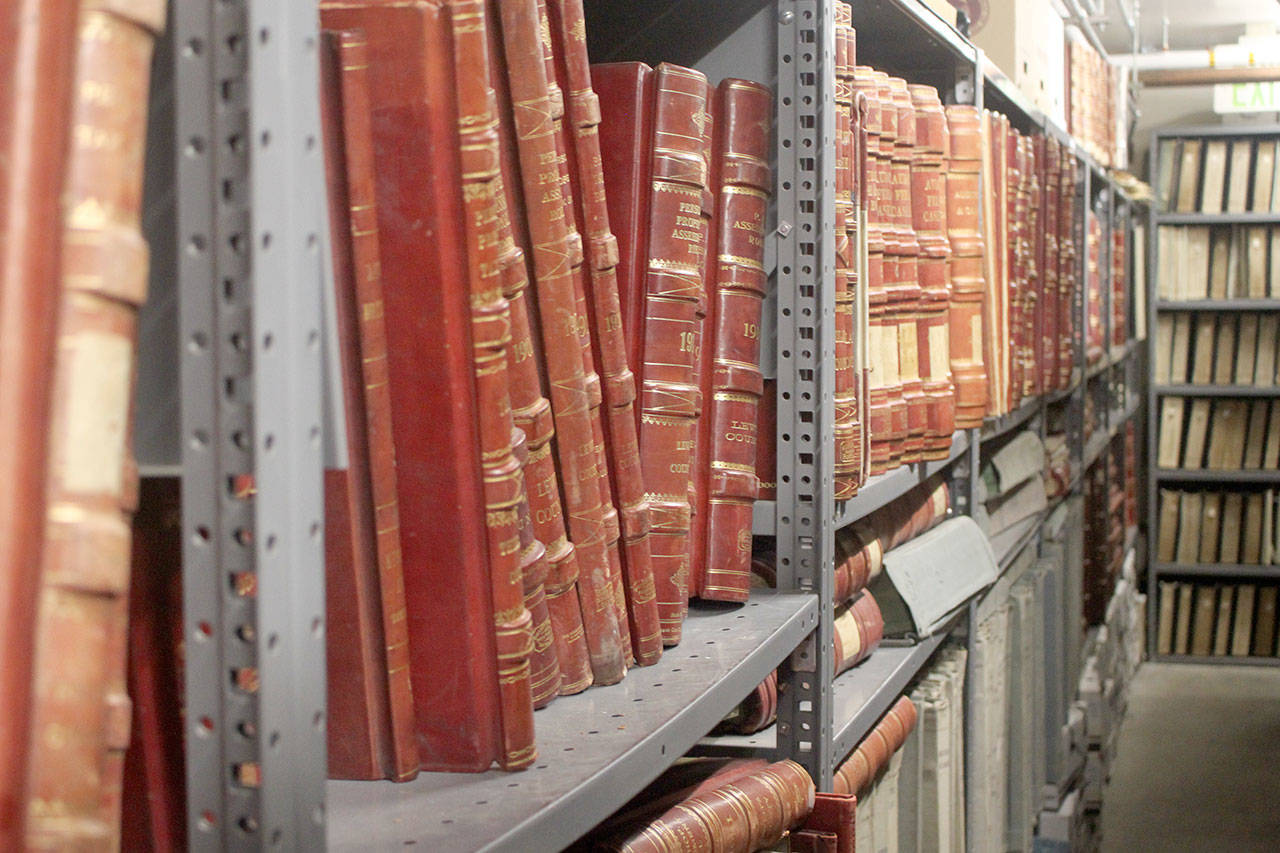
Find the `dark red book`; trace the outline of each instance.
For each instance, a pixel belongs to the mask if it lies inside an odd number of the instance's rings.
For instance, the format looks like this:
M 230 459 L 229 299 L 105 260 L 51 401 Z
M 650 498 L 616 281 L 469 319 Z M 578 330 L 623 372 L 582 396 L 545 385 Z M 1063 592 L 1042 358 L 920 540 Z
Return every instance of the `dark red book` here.
M 21 849 L 24 829 L 23 790 L 29 732 L 33 637 L 38 575 L 32 568 L 39 565 L 44 535 L 45 487 L 61 250 L 62 191 L 70 133 L 79 3 L 74 0 L 21 0 L 0 9 L 0 184 L 0 359 L 0 387 L 4 387 L 5 401 L 0 412 L 0 540 L 0 640 L 8 658 L 0 670 L 0 692 L 10 703 L 0 718 L 0 766 L 6 768 L 0 782 L 0 849 Z
M 947 164 L 947 230 L 951 251 L 950 267 L 952 288 L 949 325 L 950 358 L 956 397 L 955 427 L 959 429 L 980 428 L 987 406 L 987 379 L 983 348 L 984 332 L 983 302 L 985 285 L 984 242 L 979 228 L 981 199 L 980 172 L 982 155 L 981 114 L 976 108 L 965 105 L 949 105 L 945 109 L 948 122 L 950 153 Z
M 746 601 L 750 574 L 752 508 L 757 495 L 756 462 L 758 405 L 764 387 L 760 369 L 760 323 L 766 280 L 763 258 L 765 220 L 772 181 L 768 162 L 772 101 L 769 89 L 757 83 L 730 78 L 720 83 L 713 99 L 716 132 L 712 168 L 715 203 L 715 226 L 708 256 L 707 334 L 702 345 L 703 411 L 698 430 L 699 447 L 706 462 L 697 468 L 701 501 L 693 526 L 694 572 L 700 574 L 699 596 L 711 600 Z
M 600 370 L 605 408 L 603 422 L 608 471 L 621 523 L 623 574 L 632 647 L 638 664 L 651 665 L 661 656 L 662 642 L 658 621 L 649 541 L 650 517 L 640 461 L 635 406 L 635 377 L 628 363 L 617 281 L 618 245 L 611 228 L 605 190 L 599 130 L 601 119 L 599 101 L 592 87 L 582 0 L 551 0 L 552 42 L 556 50 L 557 68 L 572 134 L 572 144 L 567 147 L 574 201 L 577 207 L 587 265 L 588 314 L 594 356 Z
M 601 141 L 610 220 L 619 242 L 618 284 L 631 365 L 640 380 L 641 396 L 639 435 L 643 478 L 650 497 L 650 543 L 660 623 L 665 645 L 679 642 L 689 577 L 690 481 L 700 394 L 696 381 L 699 303 L 704 301 L 703 282 L 707 172 L 703 141 L 707 85 L 705 76 L 693 70 L 665 64 L 653 70 L 640 63 L 593 65 L 591 77 L 602 107 Z
M 834 675 L 838 675 L 869 657 L 878 646 L 883 637 L 884 621 L 878 605 L 870 591 L 865 590 L 850 604 L 837 608 L 834 623 Z
M 480 407 L 499 404 L 477 396 L 462 185 L 463 165 L 459 149 L 457 77 L 488 74 L 483 66 L 456 70 L 448 6 L 334 3 L 321 4 L 321 24 L 332 29 L 363 29 L 368 42 L 369 78 L 380 252 L 383 269 L 389 377 L 415 716 L 420 768 L 432 770 L 484 770 L 507 756 L 498 662 L 484 477 L 481 465 Z
M 120 847 L 127 851 L 177 852 L 187 849 L 184 746 L 183 739 L 183 666 L 182 523 L 179 478 L 148 478 L 141 481 L 139 507 L 133 521 L 128 638 L 128 692 L 134 702 L 129 745 L 125 756 Z
M 535 0 L 500 0 L 501 30 L 511 114 L 500 118 L 513 124 L 519 163 L 519 182 L 512 187 L 521 191 L 524 223 L 528 226 L 542 360 L 557 432 L 556 457 L 570 537 L 576 549 L 579 568 L 577 588 L 594 683 L 615 683 L 626 674 L 626 654 L 619 617 L 621 585 L 614 583 L 603 490 L 599 468 L 602 434 L 597 416 L 593 424 L 593 399 L 580 329 L 585 319 L 585 297 L 580 300 L 581 245 L 576 242 L 562 187 L 561 154 L 556 117 L 564 111 L 543 47 L 540 11 Z
M 840 794 L 824 792 L 818 792 L 815 796 L 815 801 L 813 809 L 803 825 L 803 831 L 812 831 L 835 836 L 834 853 L 855 853 L 855 843 L 856 798 L 850 794 Z
M 914 728 L 917 720 L 917 709 L 910 698 L 902 695 L 836 771 L 833 781 L 834 793 L 860 796 L 866 791 L 889 759 L 905 742 L 906 738 Z

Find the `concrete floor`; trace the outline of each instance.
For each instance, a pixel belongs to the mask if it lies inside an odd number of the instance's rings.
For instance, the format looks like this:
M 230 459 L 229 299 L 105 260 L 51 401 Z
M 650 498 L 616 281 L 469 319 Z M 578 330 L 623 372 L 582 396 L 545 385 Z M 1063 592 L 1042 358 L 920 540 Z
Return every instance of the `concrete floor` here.
M 1139 851 L 1230 851 L 1280 851 L 1280 667 L 1222 666 L 1146 663 L 1135 676 L 1110 780 L 1103 797 L 1102 846 L 1104 853 Z

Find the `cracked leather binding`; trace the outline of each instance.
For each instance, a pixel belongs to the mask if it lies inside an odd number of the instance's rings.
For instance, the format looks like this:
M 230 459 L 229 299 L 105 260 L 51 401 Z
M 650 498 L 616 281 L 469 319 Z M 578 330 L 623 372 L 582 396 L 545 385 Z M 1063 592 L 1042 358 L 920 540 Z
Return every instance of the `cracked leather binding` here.
M 945 107 L 951 149 L 947 165 L 947 232 L 951 250 L 950 268 L 952 289 L 949 323 L 950 360 L 956 398 L 955 425 L 957 429 L 973 429 L 981 426 L 987 406 L 986 371 L 983 354 L 984 245 L 979 229 L 981 142 L 980 113 L 974 106 L 949 105 Z
M 149 254 L 140 226 L 147 97 L 154 40 L 166 20 L 164 0 L 82 0 L 76 34 L 70 139 L 61 194 L 60 280 L 56 288 L 57 330 L 51 384 L 43 542 L 38 569 L 38 591 L 35 599 L 30 733 L 27 760 L 25 849 L 38 850 L 112 845 L 119 836 L 124 755 L 129 740 L 131 705 L 125 684 L 131 520 L 138 501 L 138 474 L 132 451 L 132 412 L 138 309 L 146 299 Z M 12 700 L 26 701 L 25 691 Z
M 746 601 L 750 575 L 752 509 L 758 490 L 756 475 L 757 415 L 763 382 L 759 367 L 760 355 L 759 331 L 766 280 L 764 265 L 764 229 L 771 184 L 768 162 L 772 98 L 767 86 L 730 77 L 721 82 L 714 95 L 715 141 L 712 162 L 715 209 L 713 235 L 707 255 L 707 331 L 701 348 L 703 413 L 697 433 L 704 461 L 694 473 L 699 482 L 700 505 L 693 526 L 693 570 L 701 576 L 697 594 L 706 600 Z
M 833 791 L 838 794 L 860 796 L 867 791 L 881 770 L 886 766 L 890 758 L 905 742 L 917 722 L 917 708 L 910 698 L 902 695 L 837 770 L 833 779 Z
M 551 0 L 552 34 L 573 138 L 569 151 L 571 184 L 583 231 L 585 256 L 589 273 L 586 282 L 590 297 L 587 304 L 595 360 L 600 366 L 605 413 L 603 423 L 609 473 L 621 522 L 622 570 L 633 653 L 639 665 L 650 665 L 661 657 L 662 643 L 658 621 L 649 538 L 650 516 L 641 467 L 635 410 L 636 382 L 627 358 L 617 280 L 618 245 L 611 229 L 603 175 L 599 128 L 601 120 L 599 101 L 592 87 L 586 43 L 582 0 Z
M 599 447 L 591 415 L 591 398 L 579 329 L 581 324 L 573 270 L 575 255 L 561 185 L 562 171 L 553 98 L 541 38 L 541 19 L 534 0 L 500 0 L 501 28 L 519 162 L 520 184 L 532 258 L 542 353 L 556 427 L 556 457 L 568 520 L 568 534 L 576 549 L 579 567 L 578 592 L 594 682 L 598 684 L 616 683 L 626 674 L 626 656 L 618 618 L 617 589 L 613 583 L 599 469 Z
M 601 142 L 610 219 L 619 243 L 618 285 L 630 364 L 638 376 L 641 392 L 639 431 L 642 473 L 650 508 L 650 547 L 663 644 L 678 644 L 687 597 L 690 519 L 689 490 L 700 392 L 696 383 L 697 315 L 703 296 L 703 269 L 706 246 L 707 179 L 702 127 L 706 120 L 706 79 L 701 73 L 669 64 L 653 69 L 639 63 L 617 63 L 592 66 L 592 82 L 602 104 Z

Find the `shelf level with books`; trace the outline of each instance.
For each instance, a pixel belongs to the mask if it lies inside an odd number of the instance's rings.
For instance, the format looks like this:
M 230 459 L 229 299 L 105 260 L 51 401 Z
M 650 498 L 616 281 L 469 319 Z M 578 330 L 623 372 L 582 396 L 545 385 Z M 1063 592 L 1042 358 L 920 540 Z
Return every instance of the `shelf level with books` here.
M 1246 656 L 1226 656 L 1182 654 L 1152 654 L 1149 659 L 1153 662 L 1160 663 L 1179 663 L 1260 666 L 1280 666 L 1280 657 Z
M 502 850 L 557 849 L 571 843 L 638 792 L 684 753 L 787 657 L 818 622 L 818 597 L 809 594 L 756 592 L 744 607 L 691 607 L 680 646 L 668 650 L 657 665 L 635 670 L 618 685 L 560 698 L 535 715 L 539 759 L 528 771 L 511 773 L 494 770 L 479 774 L 423 773 L 409 783 L 328 781 L 329 846 L 336 850 L 400 848 L 406 844 L 427 842 L 431 849 Z
M 1206 469 L 1178 469 L 1156 468 L 1154 472 L 1154 478 L 1162 482 L 1177 481 L 1200 483 L 1221 483 L 1225 485 L 1258 484 L 1280 484 L 1280 470 L 1228 470 Z
M 1280 385 L 1267 386 L 1245 385 L 1189 384 L 1175 384 L 1173 385 L 1155 385 L 1152 389 L 1153 394 L 1157 396 L 1239 397 L 1280 397 Z
M 1280 299 L 1259 299 L 1230 298 L 1226 299 L 1206 299 L 1171 301 L 1167 300 L 1156 301 L 1154 307 L 1157 312 L 1229 311 L 1247 312 L 1280 311 Z
M 1190 226 L 1199 225 L 1214 226 L 1237 225 L 1280 225 L 1280 213 L 1244 212 L 1242 213 L 1155 213 L 1155 221 L 1157 225 L 1183 225 Z
M 1174 563 L 1154 562 L 1151 567 L 1153 576 L 1164 575 L 1173 575 L 1191 578 L 1204 577 L 1239 579 L 1251 578 L 1280 580 L 1280 565 L 1233 563 L 1228 564 L 1216 563 Z

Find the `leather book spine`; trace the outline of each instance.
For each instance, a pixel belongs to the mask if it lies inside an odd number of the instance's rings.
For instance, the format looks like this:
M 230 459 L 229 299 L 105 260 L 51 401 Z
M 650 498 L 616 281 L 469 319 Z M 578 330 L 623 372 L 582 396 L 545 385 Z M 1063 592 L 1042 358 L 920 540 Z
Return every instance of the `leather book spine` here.
M 776 462 L 777 401 L 776 379 L 765 378 L 762 384 L 763 389 L 757 413 L 757 423 L 755 433 L 757 437 L 757 447 L 755 471 L 758 483 L 757 499 L 764 501 L 776 501 L 777 495 Z
M 537 0 L 541 49 L 547 82 L 561 198 L 563 208 L 576 315 L 574 329 L 582 352 L 584 382 L 588 398 L 588 416 L 596 450 L 597 483 L 600 494 L 601 519 L 608 564 L 608 582 L 623 654 L 627 664 L 634 662 L 626 605 L 620 547 L 621 531 L 618 513 L 614 503 L 601 412 L 603 393 L 593 351 L 593 332 L 587 308 L 585 254 L 575 206 L 573 176 L 576 172 L 576 161 L 571 164 L 572 145 L 564 123 L 565 105 L 552 40 L 550 21 L 545 0 Z
M 791 853 L 836 853 L 839 849 L 839 837 L 834 833 L 823 832 L 818 830 L 800 829 L 790 833 L 789 837 Z
M 861 662 L 871 655 L 878 646 L 883 636 L 884 620 L 878 605 L 869 590 L 864 589 L 859 596 L 836 615 L 833 634 L 834 652 L 834 675 L 838 675 Z
M 679 643 L 689 571 L 688 540 L 690 526 L 689 481 L 700 392 L 696 384 L 696 315 L 702 295 L 705 240 L 703 213 L 707 179 L 701 128 L 706 110 L 706 77 L 691 69 L 665 64 L 654 69 L 651 89 L 653 130 L 649 172 L 651 181 L 646 263 L 642 282 L 644 302 L 642 406 L 639 431 L 644 482 L 650 494 L 651 548 L 660 624 L 666 646 Z
M 1041 267 L 1041 325 L 1037 345 L 1040 391 L 1045 392 L 1058 389 L 1057 366 L 1059 301 L 1058 296 L 1058 268 L 1059 194 L 1058 143 L 1056 139 L 1046 137 L 1042 172 L 1043 226 L 1040 230 L 1043 237 L 1043 251 Z
M 590 296 L 588 306 L 596 358 L 603 376 L 603 395 L 606 408 L 604 427 L 610 474 L 621 520 L 624 575 L 633 650 L 639 665 L 648 665 L 660 658 L 662 647 L 653 582 L 649 540 L 650 518 L 641 469 L 635 412 L 636 382 L 628 362 L 622 324 L 617 275 L 618 243 L 611 230 L 602 166 L 599 130 L 601 118 L 599 99 L 593 91 L 585 37 L 585 20 L 581 0 L 553 0 L 551 10 L 560 24 L 555 33 L 563 60 L 566 101 L 573 137 L 572 153 L 576 162 L 574 196 L 581 209 Z
M 888 444 L 887 468 L 896 467 L 902 463 L 909 442 L 909 417 L 905 398 L 899 339 L 903 293 L 906 288 L 903 279 L 908 249 L 908 236 L 904 230 L 896 192 L 895 177 L 903 164 L 899 161 L 899 117 L 890 77 L 884 72 L 874 71 L 877 97 L 880 103 L 879 168 L 880 185 L 878 196 L 884 240 L 883 283 L 884 311 L 881 317 L 881 357 L 886 373 L 889 414 L 889 432 L 884 437 Z
M 921 461 L 928 425 L 928 401 L 923 391 L 918 348 L 918 330 L 921 293 L 918 270 L 920 247 L 914 224 L 912 169 L 917 142 L 916 113 L 906 81 L 892 76 L 889 81 L 898 124 L 893 154 L 893 187 L 895 214 L 898 220 L 902 253 L 899 259 L 899 277 L 897 290 L 890 293 L 890 301 L 897 305 L 899 360 L 899 368 L 907 420 L 907 435 L 903 444 L 902 460 L 905 464 Z
M 368 42 L 371 119 L 391 402 L 419 767 L 426 770 L 483 771 L 503 757 L 503 709 L 499 683 L 482 454 L 471 324 L 469 270 L 455 91 L 454 51 L 446 3 L 353 5 L 343 0 L 321 3 L 321 24 L 330 29 L 362 29 Z M 487 82 L 487 64 L 465 70 Z M 423 318 L 430 318 L 430 334 L 424 334 Z
M 367 585 L 371 618 L 369 642 L 376 656 L 379 711 L 378 777 L 405 780 L 417 772 L 405 602 L 387 364 L 386 335 L 377 224 L 367 77 L 367 43 L 358 32 L 326 33 L 323 69 L 322 112 L 325 121 L 331 223 L 340 342 L 351 341 L 342 351 L 348 434 L 348 521 L 353 538 L 369 538 L 354 554 L 370 557 L 365 566 L 349 566 L 364 577 L 339 584 L 330 600 L 330 611 L 346 595 L 359 602 L 361 586 Z M 342 737 L 341 719 L 329 714 L 330 774 L 361 773 L 336 761 L 335 748 Z M 335 645 L 330 617 L 329 648 Z M 362 773 L 350 778 L 372 778 Z
M 578 316 L 570 263 L 572 252 L 566 224 L 552 106 L 541 45 L 539 12 L 533 0 L 500 0 L 503 38 L 527 223 L 529 229 L 544 359 L 557 435 L 557 463 L 569 520 L 569 535 L 577 551 L 579 566 L 578 590 L 594 682 L 600 684 L 615 683 L 624 676 L 626 664 L 618 621 L 601 504 L 597 446 L 592 428 L 581 344 L 577 334 Z
M 1100 360 L 1104 354 L 1104 331 L 1102 323 L 1102 297 L 1101 268 L 1102 234 L 1101 225 L 1095 217 L 1089 217 L 1085 249 L 1087 261 L 1086 274 L 1087 325 L 1086 330 L 1086 362 L 1092 364 Z
M 76 33 L 70 140 L 62 192 L 60 283 L 57 287 L 57 334 L 52 376 L 42 554 L 37 570 L 30 732 L 27 759 L 25 850 L 61 849 L 113 844 L 119 836 L 124 751 L 129 741 L 131 705 L 126 689 L 126 640 L 130 565 L 130 522 L 138 497 L 137 471 L 131 451 L 137 312 L 146 297 L 148 256 L 140 225 L 147 94 L 154 39 L 165 23 L 163 2 L 108 3 L 84 0 Z
M 1046 238 L 1048 215 L 1046 200 L 1047 191 L 1046 164 L 1047 138 L 1042 135 L 1032 136 L 1033 176 L 1031 202 L 1036 221 L 1030 232 L 1032 243 L 1032 259 L 1034 274 L 1032 285 L 1032 317 L 1029 323 L 1030 335 L 1027 346 L 1028 372 L 1026 393 L 1037 395 L 1047 390 L 1042 381 L 1041 368 L 1045 316 L 1045 282 L 1047 254 L 1047 242 Z
M 700 229 L 705 249 L 702 269 L 702 284 L 695 314 L 694 384 L 699 393 L 695 415 L 693 450 L 690 455 L 690 474 L 688 491 L 691 514 L 690 533 L 687 539 L 687 563 L 689 567 L 682 610 L 682 619 L 687 613 L 689 597 L 702 594 L 701 585 L 705 577 L 708 484 L 703 477 L 711 462 L 710 423 L 703 413 L 709 413 L 713 389 L 713 347 L 709 344 L 715 321 L 709 317 L 714 311 L 715 248 L 718 240 L 715 220 L 717 199 L 713 192 L 713 165 L 718 168 L 720 164 L 714 161 L 715 134 L 720 118 L 715 109 L 715 90 L 709 83 L 703 93 L 706 106 L 701 127 L 701 150 L 706 168 L 707 178 L 700 215 Z
M 20 0 L 0 15 L 0 36 L 7 49 L 0 52 L 0 138 L 0 234 L 0 387 L 4 387 L 5 405 L 0 407 L 0 509 L 0 584 L 0 639 L 8 659 L 0 671 L 0 693 L 12 700 L 0 719 L 0 763 L 5 769 L 0 785 L 0 848 L 19 849 L 23 843 L 24 817 L 23 798 L 31 707 L 29 701 L 33 674 L 32 653 L 38 574 L 28 569 L 39 564 L 43 541 L 52 372 L 59 290 L 61 200 L 72 114 L 71 108 L 76 51 L 78 0 Z
M 683 800 L 623 840 L 616 849 L 625 853 L 670 853 L 673 842 L 688 850 L 759 850 L 780 841 L 789 829 L 799 824 L 811 810 L 816 792 L 809 774 L 797 763 L 785 759 Z
M 941 460 L 949 456 L 955 425 L 955 400 L 951 372 L 949 339 L 950 269 L 950 245 L 947 237 L 945 160 L 949 153 L 949 138 L 945 114 L 936 90 L 928 86 L 912 85 L 910 91 L 916 114 L 917 143 L 912 166 L 912 216 L 920 248 L 917 266 L 920 290 L 916 340 L 920 373 L 927 414 L 922 459 Z
M 856 444 L 860 463 L 857 478 L 859 487 L 865 484 L 870 475 L 871 462 L 870 391 L 871 380 L 870 301 L 871 275 L 870 270 L 871 258 L 869 228 L 870 214 L 869 169 L 868 97 L 858 84 L 860 72 L 855 64 L 853 78 L 854 84 L 852 118 L 853 143 L 854 147 L 852 176 L 856 215 L 856 234 L 850 239 L 854 246 L 856 285 L 854 304 L 854 324 L 856 332 L 854 342 L 857 415 L 853 437 Z
M 530 612 L 525 608 L 518 506 L 524 494 L 523 471 L 511 445 L 514 429 L 508 389 L 507 348 L 511 338 L 508 306 L 503 293 L 499 204 L 501 167 L 494 96 L 490 84 L 484 0 L 449 0 L 455 79 L 465 238 L 467 252 L 475 383 L 478 402 L 478 418 L 499 694 L 501 698 L 501 750 L 498 760 L 504 770 L 527 768 L 536 758 L 529 659 L 533 649 Z
M 834 793 L 861 796 L 870 786 L 889 759 L 905 742 L 906 738 L 914 728 L 918 717 L 917 709 L 910 698 L 904 696 L 899 698 L 891 708 L 836 771 L 833 781 Z
M 1061 163 L 1061 182 L 1059 194 L 1059 271 L 1058 388 L 1063 389 L 1069 387 L 1075 366 L 1074 340 L 1078 317 L 1077 297 L 1080 289 L 1079 248 L 1075 233 L 1075 226 L 1079 202 L 1076 196 L 1078 169 L 1073 153 L 1064 146 L 1060 149 Z
M 889 326 L 896 334 L 896 326 L 889 322 L 886 286 L 886 228 L 885 213 L 889 206 L 884 200 L 889 186 L 882 163 L 881 146 L 883 107 L 873 69 L 863 66 L 854 66 L 855 99 L 860 95 L 865 108 L 860 127 L 866 138 L 865 153 L 867 211 L 865 225 L 866 253 L 866 275 L 864 283 L 868 302 L 867 346 L 869 357 L 867 399 L 868 418 L 865 422 L 869 441 L 868 472 L 873 475 L 891 468 L 893 423 L 890 397 L 897 373 L 896 341 L 892 348 L 894 356 L 891 365 L 886 357 L 887 347 L 884 342 Z
M 950 247 L 951 299 L 949 309 L 949 336 L 951 367 L 955 391 L 955 425 L 957 429 L 980 428 L 987 406 L 986 371 L 983 356 L 984 243 L 979 228 L 981 140 L 979 111 L 972 106 L 950 105 L 945 108 L 948 125 L 950 148 L 946 175 L 947 195 L 946 218 Z
M 817 792 L 813 808 L 805 820 L 802 831 L 813 831 L 836 836 L 835 853 L 855 853 L 855 833 L 856 799 L 852 795 L 823 792 Z
M 712 279 L 708 282 L 710 337 L 704 344 L 712 393 L 703 402 L 711 457 L 705 471 L 705 537 L 697 565 L 704 574 L 700 597 L 714 600 L 745 601 L 749 592 L 752 509 L 758 490 L 756 475 L 757 413 L 764 382 L 760 371 L 760 323 L 766 283 L 764 264 L 764 230 L 772 179 L 768 161 L 772 100 L 769 90 L 758 83 L 730 78 L 722 81 L 716 93 L 716 238 L 709 251 Z
M 134 703 L 129 747 L 126 752 L 123 777 L 120 849 L 174 853 L 186 848 L 185 764 L 182 717 L 183 673 L 180 651 L 183 643 L 181 558 L 182 542 L 180 480 L 176 477 L 142 479 L 138 510 L 133 520 L 128 628 L 128 692 Z
M 532 560 L 533 572 L 525 572 L 526 604 L 534 619 L 534 653 L 531 677 L 535 707 L 542 707 L 556 695 L 576 694 L 590 686 L 593 680 L 577 587 L 578 557 L 565 529 L 559 479 L 551 444 L 555 429 L 550 403 L 545 396 L 538 366 L 543 363 L 530 310 L 527 220 L 521 198 L 512 183 L 519 183 L 518 154 L 511 121 L 500 120 L 498 126 L 502 171 L 502 192 L 498 197 L 500 224 L 506 226 L 501 236 L 504 295 L 508 302 L 512 338 L 508 355 L 509 394 L 514 422 L 525 435 L 523 468 L 530 530 L 521 529 L 526 552 L 535 542 L 543 546 L 545 572 Z M 499 117 L 510 115 L 511 108 L 499 27 L 488 26 L 491 78 Z M 539 580 L 550 626 L 550 638 L 559 675 L 552 675 L 546 664 L 539 665 L 540 644 L 547 638 L 538 611 L 532 604 Z M 489 2 L 490 22 L 496 18 Z
M 835 8 L 837 61 L 835 70 L 837 122 L 835 179 L 835 318 L 834 423 L 835 439 L 834 498 L 838 501 L 849 499 L 857 493 L 860 464 L 856 433 L 857 413 L 857 388 L 854 317 L 857 260 L 851 238 L 856 239 L 856 203 L 854 198 L 852 109 L 853 87 L 851 8 L 846 3 L 836 3 Z

